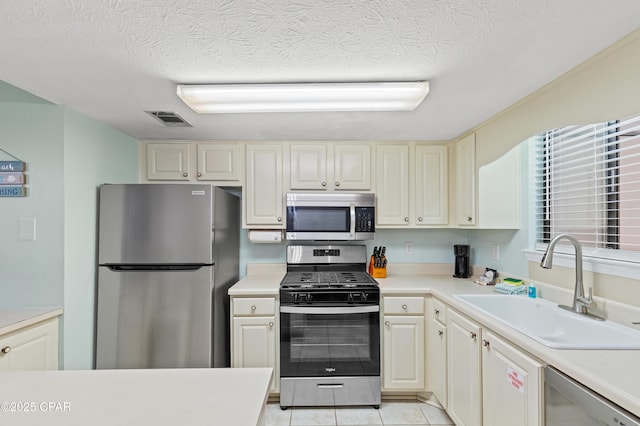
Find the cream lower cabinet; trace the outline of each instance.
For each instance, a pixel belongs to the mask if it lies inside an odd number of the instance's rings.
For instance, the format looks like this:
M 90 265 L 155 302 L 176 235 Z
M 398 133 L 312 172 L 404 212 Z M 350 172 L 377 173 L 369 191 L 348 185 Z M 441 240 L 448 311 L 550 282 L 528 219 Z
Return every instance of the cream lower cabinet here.
M 448 385 L 447 408 L 448 414 L 457 426 L 482 426 L 482 372 L 481 349 L 482 330 L 479 325 L 449 308 L 447 312 L 447 365 Z
M 397 391 L 403 390 L 422 391 L 425 387 L 425 340 L 424 297 L 383 297 L 382 340 L 382 391 L 392 390 Z
M 542 411 L 543 399 L 543 382 L 544 366 L 539 362 L 508 343 L 488 330 L 483 337 L 483 351 L 482 355 L 483 373 L 483 425 L 500 426 L 542 426 L 544 422 Z
M 426 379 L 426 388 L 431 391 L 443 408 L 447 409 L 447 344 L 446 305 L 434 298 L 427 298 L 427 332 Z
M 58 318 L 52 318 L 47 320 L 4 335 L 0 337 L 0 371 L 52 370 L 58 370 Z
M 232 307 L 231 342 L 231 368 L 258 368 L 269 367 L 274 369 L 270 390 L 270 394 L 279 392 L 279 365 L 277 344 L 278 340 L 278 328 L 276 320 L 277 307 L 275 298 L 231 298 Z

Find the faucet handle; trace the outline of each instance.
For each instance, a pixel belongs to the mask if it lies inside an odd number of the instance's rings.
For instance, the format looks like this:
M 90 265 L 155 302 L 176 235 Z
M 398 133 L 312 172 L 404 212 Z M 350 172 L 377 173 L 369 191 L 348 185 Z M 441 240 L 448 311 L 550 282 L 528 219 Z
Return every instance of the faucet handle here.
M 592 304 L 593 302 L 593 288 L 589 286 L 588 291 L 588 297 L 580 297 L 576 298 L 582 305 L 586 307 Z

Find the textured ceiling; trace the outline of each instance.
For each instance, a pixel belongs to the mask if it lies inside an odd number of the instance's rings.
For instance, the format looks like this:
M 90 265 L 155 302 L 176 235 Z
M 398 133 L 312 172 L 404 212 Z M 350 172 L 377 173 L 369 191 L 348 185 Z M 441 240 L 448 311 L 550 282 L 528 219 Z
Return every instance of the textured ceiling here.
M 224 1 L 206 0 L 3 0 L 0 4 L 0 79 L 55 103 L 63 104 L 140 139 L 157 138 L 254 140 L 258 139 L 395 140 L 447 140 L 455 137 L 537 89 L 640 26 L 640 1 L 634 0 L 372 0 L 228 0 Z M 420 107 L 411 112 L 237 114 L 231 115 L 198 115 L 187 108 L 175 95 L 176 83 L 375 81 L 428 79 L 432 91 Z M 166 128 L 144 113 L 144 109 L 176 111 L 193 124 L 193 128 Z

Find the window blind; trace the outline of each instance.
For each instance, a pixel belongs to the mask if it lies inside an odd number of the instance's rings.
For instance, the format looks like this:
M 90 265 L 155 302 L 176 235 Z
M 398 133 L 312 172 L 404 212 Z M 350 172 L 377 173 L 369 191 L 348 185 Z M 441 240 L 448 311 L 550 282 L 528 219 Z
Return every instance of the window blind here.
M 534 186 L 536 233 L 537 246 L 545 244 L 558 234 L 568 233 L 576 237 L 591 254 L 600 257 L 619 258 L 626 259 L 635 257 L 640 261 L 640 186 L 640 114 L 623 120 L 578 126 L 568 126 L 539 134 L 535 140 L 534 158 L 535 162 Z

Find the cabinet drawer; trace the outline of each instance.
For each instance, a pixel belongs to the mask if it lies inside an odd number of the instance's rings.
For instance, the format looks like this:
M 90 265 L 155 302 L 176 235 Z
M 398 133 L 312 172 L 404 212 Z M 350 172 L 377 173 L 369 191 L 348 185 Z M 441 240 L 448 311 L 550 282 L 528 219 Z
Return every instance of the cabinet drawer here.
M 432 317 L 443 324 L 446 324 L 446 305 L 440 301 L 436 299 L 432 299 L 432 304 L 433 312 L 431 312 Z
M 249 315 L 253 316 L 262 315 L 275 315 L 275 298 L 233 298 L 233 316 L 245 316 Z
M 384 314 L 424 314 L 424 297 L 384 297 L 383 301 L 384 305 Z

